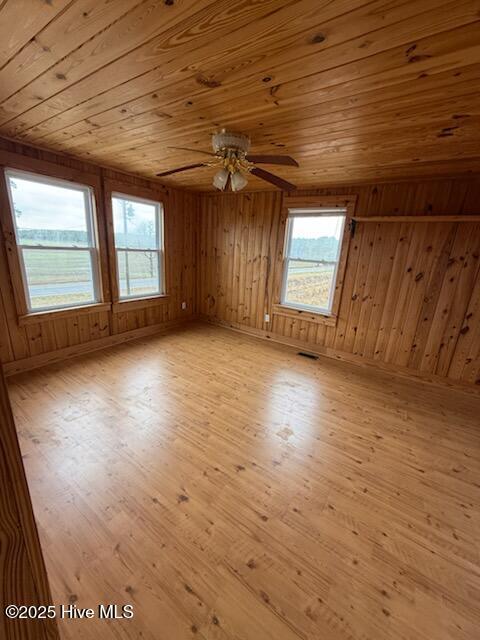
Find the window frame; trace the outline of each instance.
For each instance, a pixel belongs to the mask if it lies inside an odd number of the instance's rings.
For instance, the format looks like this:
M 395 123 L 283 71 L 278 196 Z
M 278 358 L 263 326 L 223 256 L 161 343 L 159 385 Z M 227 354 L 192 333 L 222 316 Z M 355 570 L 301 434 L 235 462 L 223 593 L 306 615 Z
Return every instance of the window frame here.
M 278 250 L 280 263 L 277 270 L 274 299 L 272 310 L 273 314 L 287 317 L 291 319 L 300 318 L 317 323 L 335 326 L 338 318 L 348 255 L 352 224 L 357 199 L 356 195 L 311 196 L 285 195 L 283 200 L 282 215 L 282 223 L 285 227 L 284 233 L 280 235 Z M 291 233 L 293 225 L 289 220 L 294 217 L 289 214 L 291 210 L 302 211 L 302 217 L 321 215 L 321 210 L 325 211 L 325 215 L 335 215 L 335 210 L 341 210 L 344 217 L 343 227 L 339 245 L 339 251 L 331 294 L 330 310 L 317 307 L 286 302 L 285 298 L 288 269 L 289 255 L 291 244 Z
M 329 209 L 325 208 L 318 209 L 313 208 L 289 208 L 286 225 L 284 255 L 281 292 L 280 295 L 280 304 L 287 307 L 318 314 L 328 317 L 332 315 L 333 302 L 342 248 L 342 242 L 344 237 L 347 214 L 346 208 Z M 325 217 L 329 217 L 334 216 L 343 218 L 341 228 L 336 261 L 329 261 L 312 259 L 308 260 L 299 258 L 294 259 L 290 256 L 290 252 L 292 243 L 292 236 L 295 218 L 302 217 L 310 217 L 314 218 Z M 332 283 L 329 293 L 328 307 L 324 308 L 319 306 L 296 303 L 289 302 L 286 298 L 288 279 L 288 271 L 289 263 L 293 260 L 300 262 L 314 262 L 317 264 L 335 264 Z
M 30 318 L 40 318 L 45 315 L 55 317 L 70 313 L 77 308 L 81 310 L 96 307 L 103 307 L 104 285 L 102 275 L 99 233 L 96 200 L 96 185 L 75 180 L 71 180 L 37 171 L 34 162 L 34 169 L 17 168 L 13 166 L 4 167 L 4 187 L 10 213 L 9 219 L 6 223 L 7 245 L 15 245 L 15 254 L 9 261 L 20 325 Z M 90 244 L 84 247 L 28 245 L 22 244 L 19 238 L 19 230 L 16 222 L 14 204 L 9 182 L 9 177 L 27 180 L 38 183 L 62 187 L 82 192 L 84 197 L 86 225 Z M 84 302 L 73 302 L 69 304 L 56 305 L 34 308 L 32 307 L 24 256 L 24 249 L 51 251 L 89 251 L 94 299 Z M 8 246 L 10 256 L 12 246 Z
M 105 177 L 104 182 L 104 206 L 106 214 L 108 254 L 110 281 L 112 296 L 112 310 L 115 318 L 117 314 L 132 310 L 148 308 L 168 304 L 170 300 L 169 289 L 170 278 L 168 253 L 170 229 L 168 225 L 170 201 L 168 189 L 159 183 L 158 188 L 125 182 L 113 177 Z M 117 257 L 115 241 L 112 200 L 112 194 L 117 194 L 127 199 L 148 201 L 154 204 L 160 204 L 163 217 L 162 225 L 163 229 L 163 294 L 148 294 L 144 297 L 120 298 L 119 293 L 119 285 Z

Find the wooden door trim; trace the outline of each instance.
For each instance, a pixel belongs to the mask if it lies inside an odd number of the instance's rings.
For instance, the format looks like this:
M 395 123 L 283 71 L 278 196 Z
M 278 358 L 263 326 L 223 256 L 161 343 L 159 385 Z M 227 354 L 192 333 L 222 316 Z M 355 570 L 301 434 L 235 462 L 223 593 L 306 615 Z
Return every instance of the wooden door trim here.
M 0 423 L 2 436 L 0 440 L 0 461 L 6 481 L 0 488 L 0 510 L 6 509 L 8 504 L 4 491 L 9 493 L 9 501 L 15 505 L 17 513 L 0 513 L 0 520 L 7 528 L 7 523 L 18 519 L 17 528 L 12 528 L 15 537 L 11 545 L 5 544 L 0 547 L 0 564 L 4 588 L 0 592 L 6 601 L 0 603 L 1 610 L 0 625 L 1 635 L 8 640 L 60 640 L 56 619 L 34 620 L 8 620 L 4 614 L 4 607 L 10 604 L 19 606 L 23 604 L 42 605 L 48 606 L 53 604 L 47 573 L 39 538 L 16 430 L 5 380 L 0 370 Z M 19 564 L 19 558 L 23 553 L 33 582 L 26 580 Z

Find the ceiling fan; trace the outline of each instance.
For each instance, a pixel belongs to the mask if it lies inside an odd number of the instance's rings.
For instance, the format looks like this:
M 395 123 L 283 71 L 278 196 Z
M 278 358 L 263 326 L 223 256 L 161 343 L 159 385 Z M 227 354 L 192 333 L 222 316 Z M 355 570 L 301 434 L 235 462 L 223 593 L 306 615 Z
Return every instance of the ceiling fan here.
M 247 177 L 249 173 L 287 191 L 295 190 L 297 186 L 255 165 L 258 164 L 274 164 L 288 166 L 299 166 L 294 158 L 284 155 L 261 155 L 249 154 L 250 140 L 248 136 L 223 129 L 219 132 L 212 135 L 212 141 L 213 153 L 200 150 L 181 147 L 170 147 L 176 149 L 200 153 L 210 156 L 212 160 L 187 165 L 157 174 L 158 178 L 205 166 L 220 167 L 213 179 L 213 185 L 218 189 L 224 191 L 229 188 L 233 191 L 239 191 L 247 185 Z

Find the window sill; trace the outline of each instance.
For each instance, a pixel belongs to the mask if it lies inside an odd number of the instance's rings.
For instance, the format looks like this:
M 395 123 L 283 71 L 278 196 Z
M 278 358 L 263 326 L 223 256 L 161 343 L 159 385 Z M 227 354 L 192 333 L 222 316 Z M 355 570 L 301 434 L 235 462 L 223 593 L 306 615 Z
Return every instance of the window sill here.
M 72 307 L 34 312 L 18 316 L 18 325 L 23 326 L 40 322 L 59 319 L 110 310 L 112 305 L 109 303 L 93 303 L 95 304 L 83 305 Z
M 149 307 L 156 306 L 160 304 L 164 304 L 169 302 L 169 294 L 161 294 L 159 295 L 142 298 L 128 299 L 117 301 L 112 304 L 112 311 L 115 313 L 119 313 L 132 310 Z
M 337 322 L 337 317 L 334 315 L 326 315 L 304 309 L 296 308 L 281 304 L 273 304 L 273 314 L 292 318 L 306 320 L 306 321 L 329 326 L 336 326 Z

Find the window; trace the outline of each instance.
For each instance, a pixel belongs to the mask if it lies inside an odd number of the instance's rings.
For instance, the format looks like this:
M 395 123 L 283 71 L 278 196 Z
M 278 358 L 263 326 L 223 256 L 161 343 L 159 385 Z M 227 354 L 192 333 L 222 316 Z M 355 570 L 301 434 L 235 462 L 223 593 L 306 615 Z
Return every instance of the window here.
M 331 316 L 346 217 L 346 209 L 334 209 L 288 209 L 288 215 L 285 245 L 283 282 L 281 296 L 281 304 L 295 309 L 307 310 Z
M 112 203 L 119 295 L 120 299 L 139 298 L 165 294 L 164 277 L 163 209 L 160 203 L 115 193 L 112 196 Z
M 35 312 L 96 303 L 101 297 L 99 281 L 98 255 L 94 219 L 94 201 L 90 187 L 19 171 L 6 170 L 6 178 L 25 293 L 26 307 L 29 312 Z

